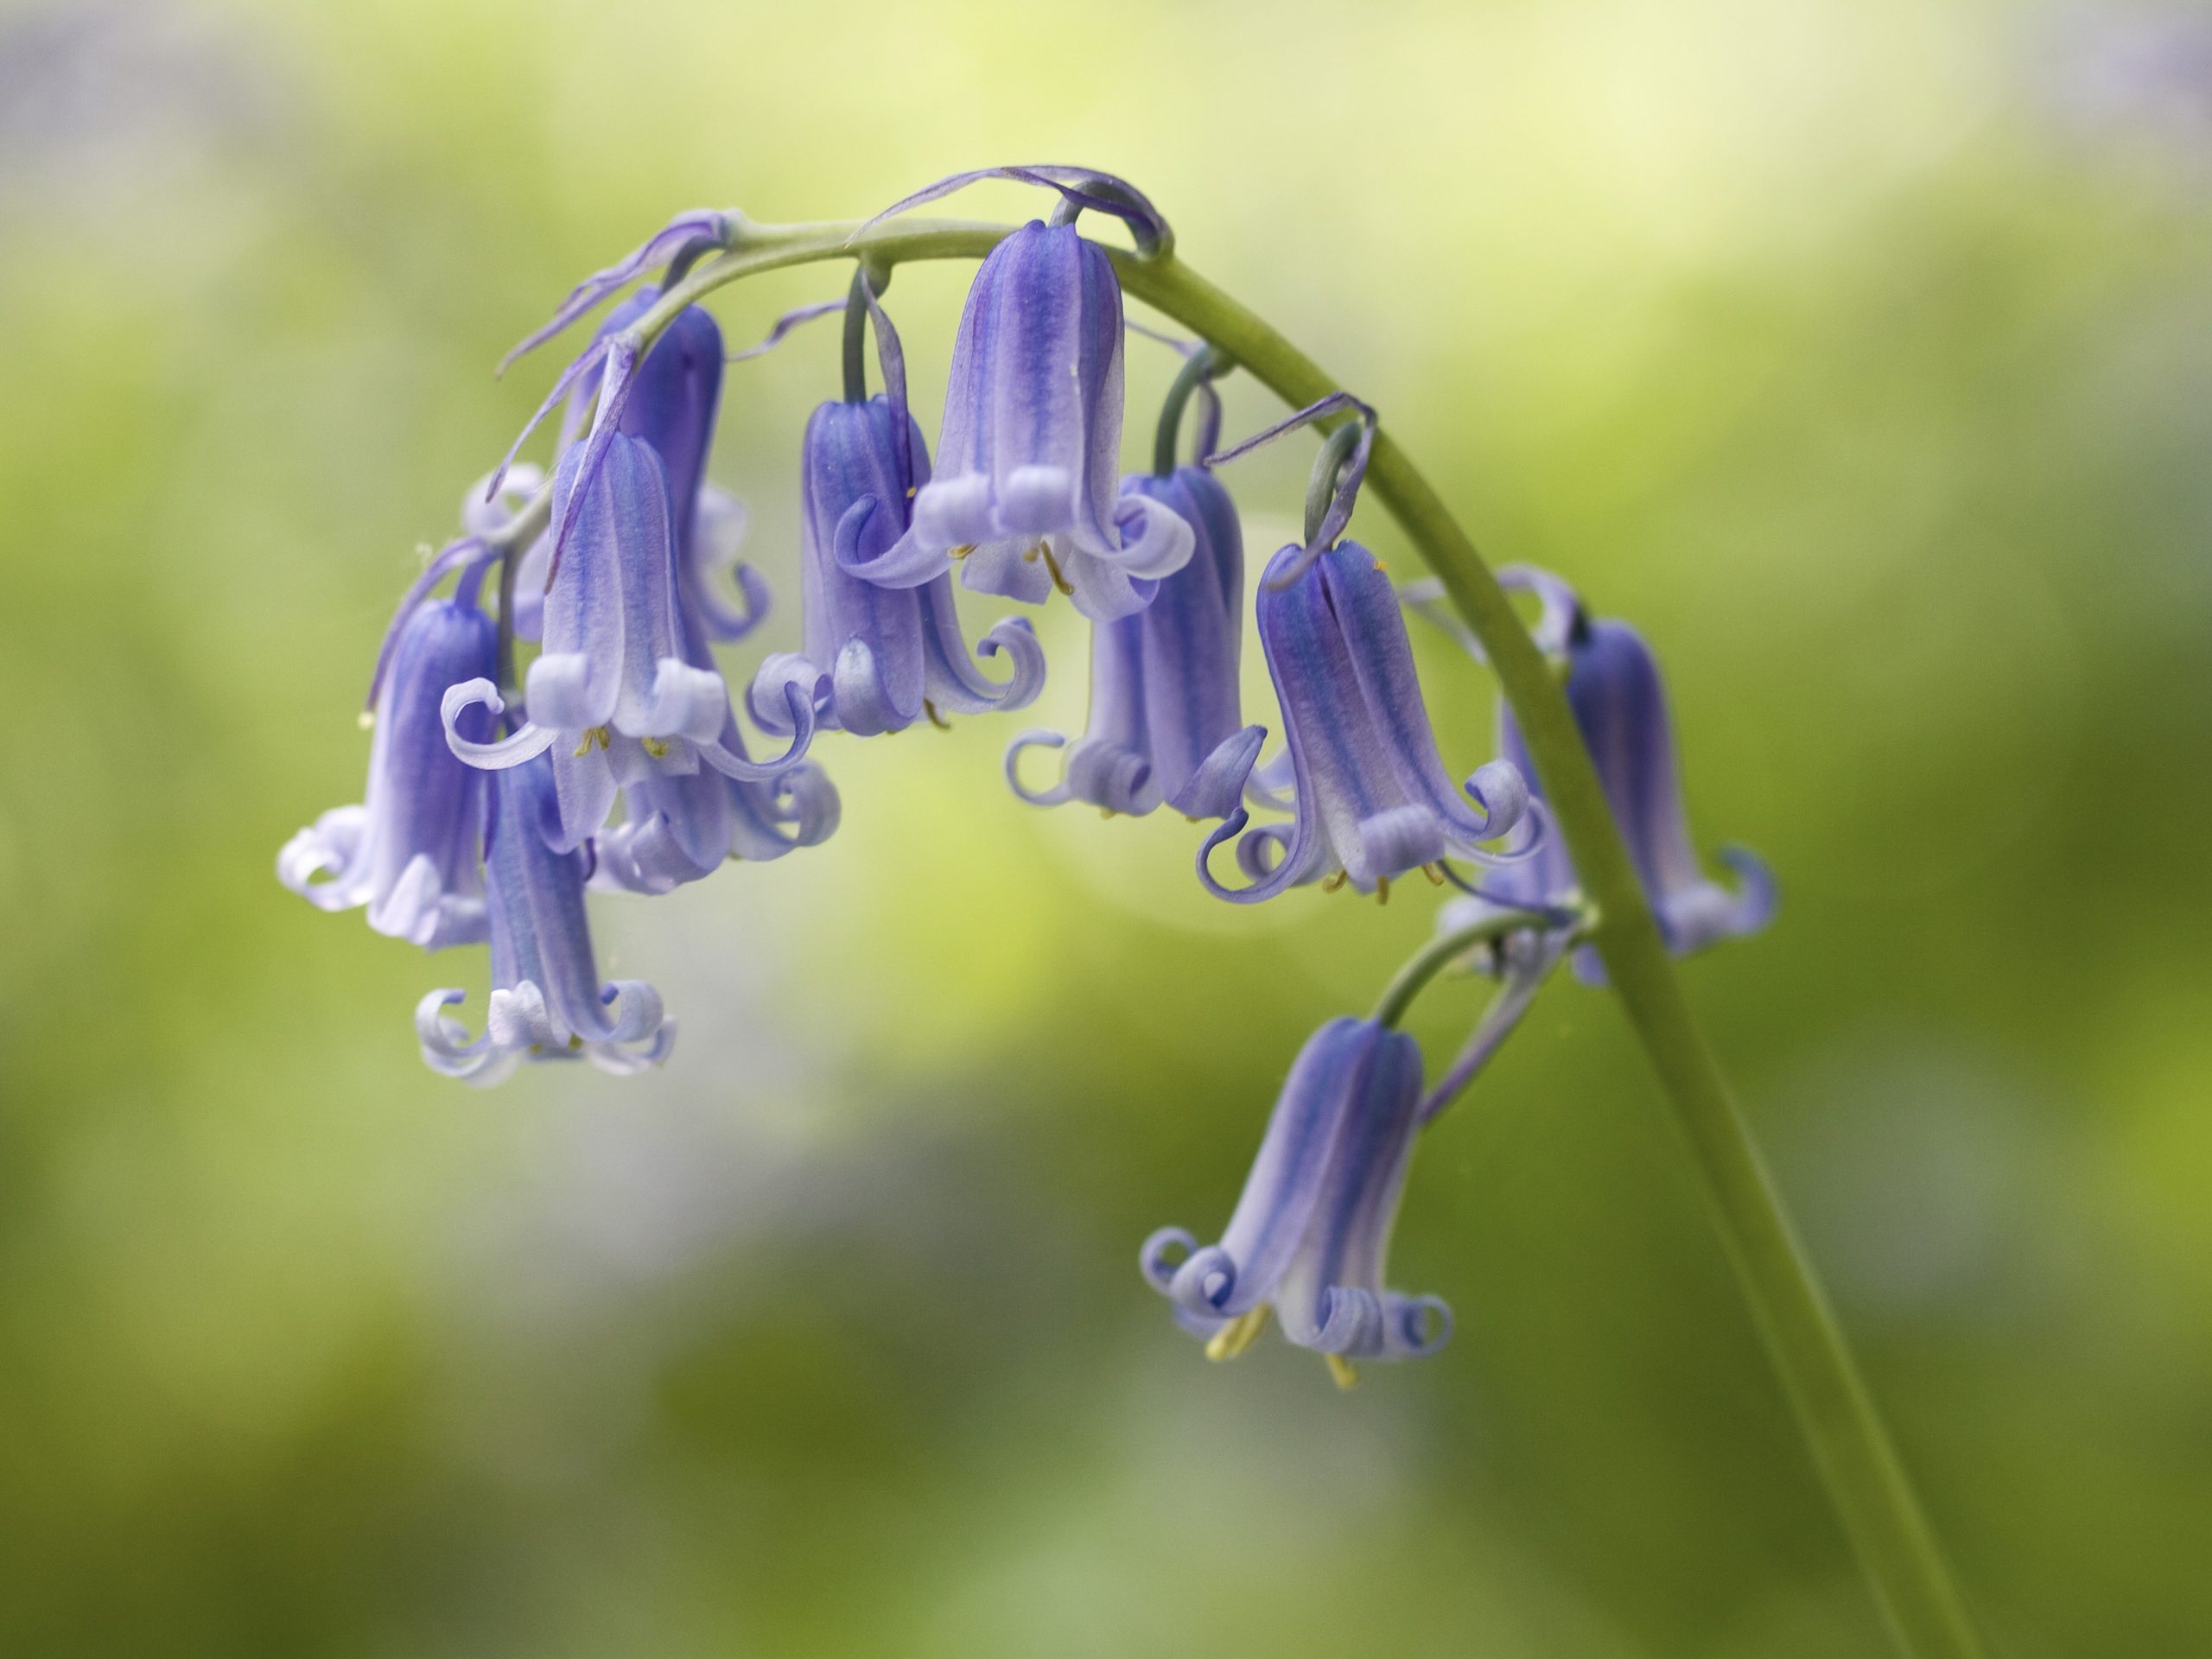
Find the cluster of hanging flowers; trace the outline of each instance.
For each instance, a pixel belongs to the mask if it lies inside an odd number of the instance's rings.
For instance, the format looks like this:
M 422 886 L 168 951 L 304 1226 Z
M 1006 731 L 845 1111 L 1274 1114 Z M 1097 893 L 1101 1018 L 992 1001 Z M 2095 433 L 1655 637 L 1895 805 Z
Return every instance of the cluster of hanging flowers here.
M 800 648 L 769 656 L 738 693 L 715 651 L 748 638 L 768 612 L 767 587 L 740 557 L 746 511 L 706 477 L 728 353 L 709 312 L 663 297 L 736 232 L 724 214 L 682 214 L 626 260 L 584 282 L 518 353 L 540 345 L 627 289 L 500 466 L 464 499 L 461 536 L 435 556 L 398 606 L 370 677 L 370 765 L 362 803 L 327 811 L 279 853 L 282 882 L 323 910 L 365 909 L 372 928 L 429 950 L 488 943 L 491 985 L 472 1034 L 464 988 L 431 988 L 415 1010 L 421 1054 L 440 1073 L 488 1084 L 526 1062 L 582 1059 L 621 1074 L 665 1060 L 677 1030 L 650 983 L 600 978 L 587 911 L 590 892 L 665 895 L 735 861 L 766 861 L 823 842 L 838 826 L 839 798 L 812 751 L 823 731 L 863 738 L 1033 703 L 1045 683 L 1044 652 L 1025 616 L 1006 616 L 969 644 L 952 584 L 1034 607 L 1064 595 L 1090 624 L 1089 721 L 1080 736 L 1034 729 L 1013 738 L 1005 772 L 1022 799 L 1141 817 L 1164 806 L 1206 825 L 1197 875 L 1219 899 L 1253 904 L 1309 884 L 1386 896 L 1410 872 L 1461 891 L 1440 913 L 1441 963 L 1497 977 L 1501 988 L 1452 1068 L 1425 1089 L 1422 1053 L 1390 1011 L 1325 1025 L 1294 1060 L 1235 1213 L 1213 1244 L 1170 1228 L 1145 1243 L 1143 1271 L 1217 1358 L 1241 1351 L 1271 1310 L 1289 1341 L 1325 1353 L 1343 1380 L 1352 1360 L 1431 1352 L 1451 1329 L 1446 1306 L 1386 1287 L 1388 1241 L 1416 1136 L 1472 1077 L 1560 962 L 1597 974 L 1572 862 L 1546 827 L 1538 779 L 1510 713 L 1500 713 L 1499 755 L 1457 785 L 1440 756 L 1402 618 L 1408 607 L 1456 628 L 1422 584 L 1402 590 L 1347 531 L 1376 433 L 1374 410 L 1341 393 L 1221 454 L 1216 379 L 1236 365 L 1215 346 L 1192 346 L 1163 410 L 1150 472 L 1122 474 L 1125 316 L 1114 260 L 1077 228 L 1085 210 L 1123 221 L 1143 257 L 1166 245 L 1167 226 L 1132 186 L 1082 168 L 1020 168 L 958 175 L 896 205 L 893 213 L 989 175 L 1052 188 L 1059 205 L 999 240 L 976 275 L 954 346 L 936 461 L 907 402 L 903 348 L 880 296 L 886 274 L 860 263 L 847 297 L 789 315 L 758 351 L 813 315 L 844 317 L 844 386 L 807 419 L 800 453 Z M 1543 601 L 1537 641 L 1562 662 L 1568 696 L 1669 948 L 1682 953 L 1764 924 L 1773 885 L 1745 854 L 1738 893 L 1706 878 L 1688 836 L 1663 690 L 1650 652 L 1624 624 L 1593 620 L 1556 577 L 1506 571 Z M 1300 539 L 1268 559 L 1250 600 L 1281 720 L 1281 747 L 1262 762 L 1267 727 L 1244 721 L 1238 680 L 1249 588 L 1238 512 L 1215 467 L 1306 423 L 1328 423 Z M 559 410 L 550 472 L 515 461 L 524 440 Z M 1180 438 L 1191 407 L 1200 410 L 1191 461 Z

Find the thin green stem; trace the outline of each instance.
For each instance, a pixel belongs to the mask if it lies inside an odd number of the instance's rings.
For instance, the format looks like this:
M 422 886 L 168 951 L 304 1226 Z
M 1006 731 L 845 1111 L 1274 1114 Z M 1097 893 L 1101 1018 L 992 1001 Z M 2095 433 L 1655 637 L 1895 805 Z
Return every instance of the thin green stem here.
M 1557 925 L 1560 918 L 1535 911 L 1501 910 L 1431 940 L 1404 963 L 1386 987 L 1370 1018 L 1385 1027 L 1396 1027 L 1422 990 L 1449 965 L 1476 945 L 1519 930 Z
M 1154 467 L 1154 476 L 1170 478 L 1177 469 L 1182 419 L 1192 397 L 1207 382 L 1228 372 L 1232 365 L 1230 360 L 1210 346 L 1201 346 L 1185 360 L 1166 396 L 1155 435 Z
M 1979 1659 L 1982 1648 L 1930 1529 L 1674 970 L 1559 683 L 1465 532 L 1387 429 L 1376 435 L 1365 486 L 1398 520 L 1484 649 L 1518 722 L 1585 893 L 1601 918 L 1591 937 L 1682 1133 L 1725 1248 L 1827 1487 L 1903 1650 L 1916 1659 Z M 900 219 L 863 228 L 852 222 L 773 226 L 741 223 L 732 245 L 676 283 L 632 327 L 646 340 L 704 293 L 753 272 L 845 256 L 882 263 L 985 256 L 1014 226 Z M 1168 252 L 1151 258 L 1109 249 L 1125 291 L 1202 335 L 1296 409 L 1342 388 L 1268 322 Z
M 869 269 L 864 262 L 856 265 L 844 311 L 842 358 L 844 401 L 861 404 L 868 400 L 865 346 L 868 312 Z

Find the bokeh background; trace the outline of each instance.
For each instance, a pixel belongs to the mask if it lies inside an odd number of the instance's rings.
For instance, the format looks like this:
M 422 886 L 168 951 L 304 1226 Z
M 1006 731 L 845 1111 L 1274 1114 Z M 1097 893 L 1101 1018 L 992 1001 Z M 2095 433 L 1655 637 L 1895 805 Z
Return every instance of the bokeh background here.
M 1188 825 L 1022 808 L 997 777 L 1009 721 L 822 746 L 846 819 L 826 848 L 597 915 L 604 957 L 660 984 L 684 1032 L 672 1065 L 632 1083 L 548 1067 L 478 1094 L 421 1067 L 409 1012 L 428 988 L 484 985 L 481 952 L 429 959 L 279 890 L 276 848 L 361 782 L 358 697 L 391 601 L 552 376 L 555 353 L 495 384 L 488 366 L 569 286 L 683 207 L 731 203 L 766 219 L 861 214 L 945 172 L 995 161 L 1082 160 L 1137 179 L 1175 219 L 1183 251 L 1368 395 L 1496 556 L 1548 563 L 1648 632 L 1670 665 L 1700 836 L 1760 848 L 1787 883 L 1779 926 L 1689 965 L 1690 983 L 1974 1600 L 2007 1655 L 2141 1656 L 2212 1652 L 2212 988 L 2204 836 L 2212 810 L 2212 16 L 2184 7 L 1863 0 L 1391 3 L 582 3 L 578 0 L 10 0 L 0 11 L 0 1651 L 22 1656 L 932 1656 L 1459 1652 L 1500 1656 L 1875 1656 L 1884 1641 L 1732 1287 L 1654 1090 L 1602 995 L 1561 984 L 1415 1164 L 1393 1276 L 1457 1307 L 1452 1345 L 1339 1395 L 1316 1359 L 1269 1339 L 1235 1366 L 1207 1365 L 1136 1274 L 1141 1237 L 1224 1219 L 1289 1055 L 1319 1020 L 1361 1007 L 1431 922 L 1425 888 L 1377 906 L 1308 891 L 1249 913 L 1198 890 Z M 715 474 L 753 504 L 753 557 L 791 594 L 799 423 L 836 385 L 831 329 L 731 372 Z M 1489 753 L 1492 692 L 1478 667 L 1421 640 L 1447 759 L 1463 772 Z M 891 295 L 931 407 L 966 271 L 905 270 Z M 1293 442 L 1231 474 L 1261 553 L 1287 533 L 1307 455 Z M 723 296 L 733 345 L 842 279 L 817 268 Z M 1081 721 L 1083 635 L 1055 606 L 1044 724 Z M 1133 458 L 1171 364 L 1141 340 L 1130 347 Z M 1415 1027 L 1440 1058 L 1477 1005 L 1462 985 L 1427 998 Z M 1414 562 L 1374 508 L 1357 528 L 1402 569 Z M 1277 412 L 1232 382 L 1232 431 Z M 995 186 L 968 210 L 1019 214 L 1039 204 Z

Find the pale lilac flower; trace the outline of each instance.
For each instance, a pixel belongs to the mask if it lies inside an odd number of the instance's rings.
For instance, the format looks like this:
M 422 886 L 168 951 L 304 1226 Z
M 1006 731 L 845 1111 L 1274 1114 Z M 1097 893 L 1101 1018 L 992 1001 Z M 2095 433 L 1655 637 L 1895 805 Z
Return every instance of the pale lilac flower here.
M 1165 804 L 1193 820 L 1225 817 L 1235 810 L 1265 734 L 1263 727 L 1241 723 L 1239 673 L 1243 625 L 1243 546 L 1235 505 L 1215 475 L 1203 467 L 1185 466 L 1166 476 L 1133 475 L 1122 480 L 1122 494 L 1157 500 L 1193 529 L 1193 556 L 1181 569 L 1159 581 L 1148 605 L 1134 615 L 1092 624 L 1090 714 L 1084 735 L 1068 747 L 1059 783 L 1040 792 L 1023 786 L 1016 767 L 1027 747 L 1068 746 L 1065 736 L 1046 729 L 1024 734 L 1009 748 L 1005 764 L 1009 782 L 1023 799 L 1042 806 L 1083 799 L 1109 812 L 1143 815 Z
M 440 709 L 448 687 L 493 673 L 496 657 L 496 626 L 475 606 L 473 579 L 461 597 L 417 605 L 399 627 L 377 698 L 367 782 L 363 804 L 336 808 L 294 836 L 278 855 L 277 873 L 283 884 L 324 910 L 365 906 L 372 928 L 431 950 L 482 940 L 486 927 L 480 859 L 485 793 L 483 775 L 456 758 L 447 744 Z M 479 741 L 489 736 L 489 718 L 474 710 L 463 719 L 463 736 Z
M 967 302 L 954 348 L 937 473 L 918 492 L 906 533 L 879 556 L 850 563 L 852 572 L 882 585 L 911 586 L 936 579 L 959 556 L 968 588 L 1039 603 L 1058 584 L 1093 620 L 1109 620 L 1143 608 L 1152 582 L 1179 569 L 1192 554 L 1192 529 L 1171 510 L 1149 496 L 1117 493 L 1123 400 L 1122 318 L 1119 284 L 1104 249 L 1082 238 L 1074 225 L 1033 221 L 1006 238 L 982 263 Z
M 1270 1308 L 1291 1342 L 1333 1357 L 1395 1359 L 1433 1352 L 1451 1332 L 1450 1310 L 1435 1297 L 1407 1297 L 1386 1287 L 1387 1251 L 1418 1127 L 1422 1064 L 1419 1047 L 1410 1037 L 1368 1020 L 1332 1020 L 1310 1039 L 1293 1065 L 1230 1224 L 1216 1244 L 1201 1247 L 1182 1229 L 1165 1229 L 1146 1240 L 1140 1259 L 1147 1281 L 1175 1303 L 1181 1321 L 1210 1341 L 1209 1355 L 1228 1358 L 1249 1341 Z
M 424 1060 L 437 1071 L 481 1084 L 499 1082 L 521 1061 L 585 1058 L 617 1075 L 633 1072 L 664 1059 L 675 1039 L 676 1024 L 664 1019 L 660 997 L 651 985 L 637 981 L 600 982 L 585 911 L 588 853 L 555 851 L 545 836 L 560 814 L 550 766 L 542 757 L 499 772 L 491 780 L 492 805 L 485 857 L 488 888 L 492 981 L 485 1033 L 474 1038 L 442 1010 L 467 1000 L 457 988 L 432 991 L 419 1002 L 415 1019 Z
M 1414 670 L 1396 597 L 1374 555 L 1355 542 L 1343 541 L 1318 554 L 1293 543 L 1272 560 L 1255 602 L 1260 634 L 1284 720 L 1294 817 L 1244 832 L 1237 846 L 1237 861 L 1251 884 L 1233 891 L 1217 883 L 1205 862 L 1214 848 L 1244 830 L 1248 815 L 1240 808 L 1209 836 L 1199 859 L 1200 879 L 1220 897 L 1251 903 L 1318 879 L 1386 893 L 1389 880 L 1452 854 L 1489 865 L 1527 856 L 1526 849 L 1500 854 L 1483 846 L 1527 823 L 1538 836 L 1522 775 L 1510 760 L 1493 760 L 1478 768 L 1465 786 L 1479 810 L 1462 800 L 1444 771 Z

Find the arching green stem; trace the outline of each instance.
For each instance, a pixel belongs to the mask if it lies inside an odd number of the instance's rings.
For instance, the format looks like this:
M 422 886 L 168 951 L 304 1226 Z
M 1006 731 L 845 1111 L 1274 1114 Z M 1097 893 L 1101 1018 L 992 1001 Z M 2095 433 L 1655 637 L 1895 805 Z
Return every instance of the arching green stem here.
M 1916 1659 L 1978 1659 L 1982 1649 L 1929 1527 L 1678 981 L 1558 682 L 1469 537 L 1388 429 L 1376 434 L 1364 488 L 1395 517 L 1482 645 L 1511 705 L 1585 893 L 1601 917 L 1590 938 L 1655 1072 L 1688 1150 L 1717 1229 L 1826 1485 L 1903 1649 Z M 863 228 L 856 222 L 762 226 L 738 220 L 731 245 L 673 284 L 632 329 L 649 340 L 688 304 L 728 283 L 762 270 L 855 256 L 887 266 L 911 260 L 983 257 L 1014 228 L 1007 226 L 900 218 Z M 1260 317 L 1167 251 L 1151 258 L 1109 249 L 1125 291 L 1208 340 L 1295 409 L 1342 389 L 1327 373 Z

